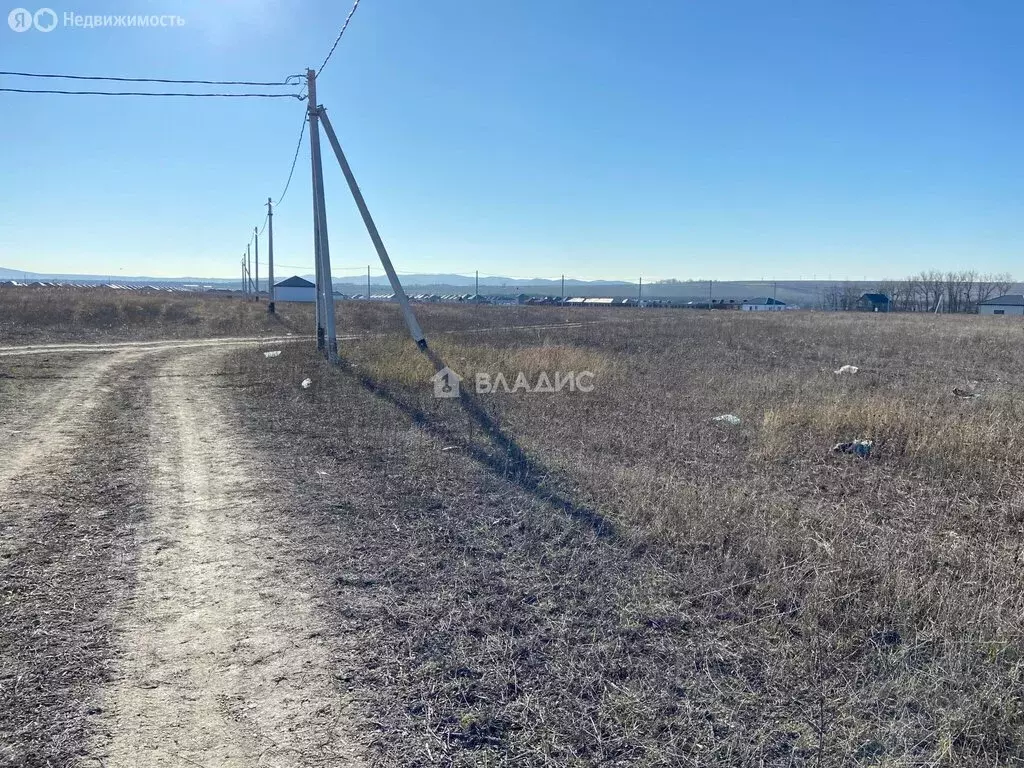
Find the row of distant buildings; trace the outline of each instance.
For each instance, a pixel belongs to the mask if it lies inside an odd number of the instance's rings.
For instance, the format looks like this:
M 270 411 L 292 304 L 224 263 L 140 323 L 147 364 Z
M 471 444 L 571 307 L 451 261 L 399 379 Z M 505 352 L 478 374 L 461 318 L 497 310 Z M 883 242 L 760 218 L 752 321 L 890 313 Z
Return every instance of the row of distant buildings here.
M 747 311 L 777 311 L 798 308 L 771 297 L 758 297 L 750 299 L 722 299 L 705 302 L 682 299 L 652 299 L 609 297 L 575 297 L 519 295 L 447 294 L 417 293 L 409 296 L 410 301 L 421 303 L 456 303 L 508 305 L 594 307 L 680 307 L 710 309 L 729 309 Z M 298 276 L 294 276 L 275 284 L 275 300 L 282 302 L 316 302 L 316 289 L 314 283 Z M 395 300 L 395 294 L 389 293 L 347 295 L 335 291 L 335 297 L 344 300 L 385 302 Z
M 410 300 L 419 303 L 456 303 L 509 305 L 592 307 L 672 307 L 702 309 L 750 311 L 782 311 L 798 309 L 797 305 L 789 304 L 774 297 L 757 297 L 746 299 L 712 299 L 708 301 L 680 299 L 653 299 L 610 297 L 574 297 L 518 295 L 448 294 L 418 293 L 409 296 Z M 195 292 L 234 292 L 227 289 L 200 284 L 155 284 L 0 280 L 0 287 L 109 289 L 130 292 L 188 293 Z M 315 302 L 315 284 L 303 278 L 294 276 L 275 284 L 275 299 L 281 302 Z M 1024 295 L 1010 294 L 978 302 L 978 313 L 984 315 L 1024 315 Z M 885 293 L 869 292 L 861 295 L 854 307 L 858 311 L 889 312 L 893 304 Z M 335 291 L 335 296 L 342 300 L 386 302 L 396 299 L 393 293 L 346 295 Z

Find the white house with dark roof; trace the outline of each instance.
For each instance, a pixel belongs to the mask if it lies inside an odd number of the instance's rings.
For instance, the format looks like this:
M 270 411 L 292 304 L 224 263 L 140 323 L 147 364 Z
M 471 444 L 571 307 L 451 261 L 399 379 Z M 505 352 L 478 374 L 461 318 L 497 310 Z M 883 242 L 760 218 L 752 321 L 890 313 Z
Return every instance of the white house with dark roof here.
M 314 283 L 297 276 L 293 276 L 274 285 L 276 302 L 303 302 L 314 303 L 316 299 L 316 287 Z
M 982 315 L 1024 315 L 1024 295 L 1016 294 L 1011 294 L 998 297 L 984 301 L 979 303 L 978 312 Z
M 742 301 L 741 309 L 744 311 L 780 311 L 786 308 L 786 303 L 771 297 L 758 297 Z

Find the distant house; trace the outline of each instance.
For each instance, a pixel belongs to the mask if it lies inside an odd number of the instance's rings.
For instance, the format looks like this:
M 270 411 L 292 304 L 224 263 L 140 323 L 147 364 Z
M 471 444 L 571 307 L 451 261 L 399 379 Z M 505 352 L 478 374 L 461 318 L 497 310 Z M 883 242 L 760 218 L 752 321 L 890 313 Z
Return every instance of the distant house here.
M 316 302 L 316 287 L 314 283 L 297 276 L 294 276 L 275 284 L 275 300 L 279 302 L 305 302 L 312 303 Z
M 778 311 L 786 309 L 786 303 L 771 297 L 758 297 L 752 299 L 744 300 L 741 306 L 742 311 Z
M 891 302 L 887 295 L 880 293 L 864 293 L 858 300 L 856 307 L 860 311 L 883 312 L 889 311 Z
M 978 310 L 979 314 L 984 315 L 1024 315 L 1024 295 L 1014 294 L 997 297 L 979 303 Z

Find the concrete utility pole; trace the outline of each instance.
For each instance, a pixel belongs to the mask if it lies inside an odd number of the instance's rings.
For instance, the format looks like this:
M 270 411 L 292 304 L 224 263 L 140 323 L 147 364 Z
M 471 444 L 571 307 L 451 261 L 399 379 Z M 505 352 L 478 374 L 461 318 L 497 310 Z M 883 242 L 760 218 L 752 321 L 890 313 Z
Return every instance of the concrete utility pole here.
M 243 296 L 247 295 L 247 279 L 246 272 L 245 257 L 243 256 L 241 260 L 241 288 Z
M 276 294 L 274 284 L 274 261 L 273 238 L 273 217 L 272 200 L 268 196 L 268 201 L 267 205 L 268 209 L 268 313 L 275 314 L 275 304 Z
M 254 239 L 255 247 L 254 251 L 255 259 L 255 295 L 256 301 L 259 301 L 260 292 L 259 271 L 259 259 L 258 242 L 259 234 L 258 227 L 254 227 Z
M 318 201 L 315 192 L 315 177 L 313 187 L 314 249 L 315 285 L 315 319 L 317 343 L 317 350 L 322 353 L 325 349 L 325 340 L 322 285 L 323 281 L 321 270 L 320 251 L 321 247 L 320 240 Z
M 319 120 L 323 125 L 325 132 L 335 154 L 365 225 L 389 280 L 393 292 L 399 304 L 409 331 L 413 339 L 421 349 L 427 349 L 427 342 L 415 316 L 375 224 L 325 110 L 321 106 L 317 111 Z M 317 137 L 316 150 L 319 154 L 319 141 Z M 311 122 L 311 128 L 317 124 Z
M 638 288 L 638 305 L 642 300 L 642 275 L 639 279 Z
M 326 352 L 326 317 L 324 293 L 324 278 L 322 264 L 322 251 L 323 245 L 322 230 L 320 185 L 317 180 L 322 178 L 322 168 L 319 153 L 319 131 L 316 116 L 316 107 L 315 72 L 307 69 L 308 103 L 308 116 L 310 127 L 312 192 L 314 221 L 314 245 L 316 301 L 317 348 L 321 352 Z M 321 175 L 317 173 L 317 167 L 321 167 Z
M 252 294 L 253 290 L 252 279 L 251 256 L 251 244 L 248 244 L 247 247 L 246 257 L 247 269 L 247 273 L 249 284 L 249 293 Z

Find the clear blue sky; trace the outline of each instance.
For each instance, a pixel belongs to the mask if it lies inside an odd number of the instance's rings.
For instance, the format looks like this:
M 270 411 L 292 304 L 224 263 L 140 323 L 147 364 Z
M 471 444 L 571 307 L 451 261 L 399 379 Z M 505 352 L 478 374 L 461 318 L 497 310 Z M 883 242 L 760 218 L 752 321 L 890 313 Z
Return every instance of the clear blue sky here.
M 399 270 L 543 276 L 748 279 L 879 278 L 934 268 L 975 268 L 1024 275 L 1024 5 L 1017 0 L 638 0 L 364 0 L 318 87 Z M 304 112 L 299 101 L 130 99 L 0 94 L 0 266 L 43 272 L 233 276 L 253 226 L 262 224 L 265 200 L 281 193 Z M 321 62 L 350 6 L 318 0 L 90 0 L 53 9 L 84 14 L 169 13 L 183 16 L 186 26 L 168 29 L 62 29 L 18 34 L 0 25 L 0 70 L 185 78 L 278 80 Z M 375 256 L 330 154 L 324 157 L 335 274 L 357 273 Z M 275 219 L 279 263 L 311 265 L 311 199 L 307 141 L 292 186 Z M 2 86 L 46 87 L 46 82 L 3 78 Z

